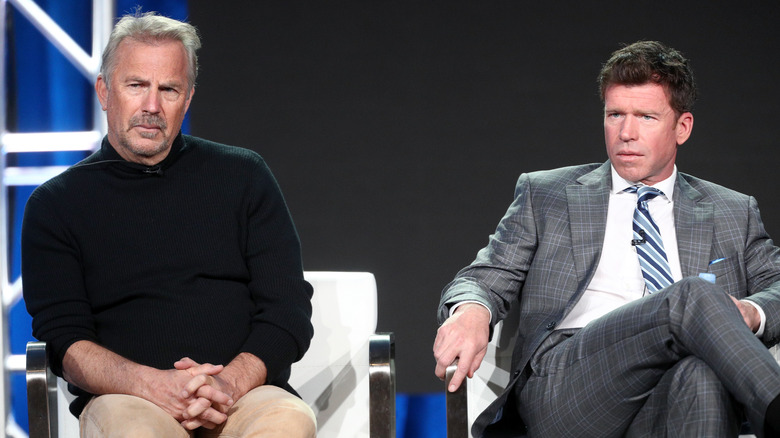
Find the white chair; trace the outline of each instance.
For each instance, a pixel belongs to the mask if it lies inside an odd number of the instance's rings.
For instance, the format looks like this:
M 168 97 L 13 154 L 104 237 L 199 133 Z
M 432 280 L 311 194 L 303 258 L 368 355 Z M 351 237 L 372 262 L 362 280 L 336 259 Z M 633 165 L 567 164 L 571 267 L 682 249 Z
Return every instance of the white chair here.
M 395 382 L 394 341 L 392 333 L 376 334 L 377 312 L 376 284 L 373 274 L 356 272 L 305 272 L 305 277 L 314 287 L 312 322 L 314 326 L 314 335 L 310 348 L 301 360 L 293 365 L 290 383 L 312 408 L 318 419 L 318 438 L 352 437 L 395 438 Z M 64 381 L 53 375 L 48 366 L 45 342 L 30 342 L 27 348 L 27 379 L 30 438 L 78 437 L 78 422 L 67 410 L 71 398 Z

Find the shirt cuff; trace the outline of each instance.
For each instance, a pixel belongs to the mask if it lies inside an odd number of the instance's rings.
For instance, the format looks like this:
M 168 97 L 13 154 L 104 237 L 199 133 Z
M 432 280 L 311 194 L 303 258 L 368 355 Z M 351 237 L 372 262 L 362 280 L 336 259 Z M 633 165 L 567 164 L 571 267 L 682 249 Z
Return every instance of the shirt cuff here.
M 760 318 L 760 324 L 758 329 L 756 333 L 755 333 L 758 338 L 762 337 L 764 333 L 766 322 L 766 317 L 765 313 L 761 307 L 761 306 L 754 302 L 749 300 L 741 300 L 741 302 L 746 303 L 753 306 L 758 311 Z
M 450 316 L 452 316 L 457 308 L 462 305 L 470 303 L 473 303 L 478 304 L 485 308 L 489 313 L 490 319 L 491 322 L 492 320 L 492 313 L 490 309 L 482 303 L 478 301 L 463 301 L 453 305 L 450 309 L 449 317 Z

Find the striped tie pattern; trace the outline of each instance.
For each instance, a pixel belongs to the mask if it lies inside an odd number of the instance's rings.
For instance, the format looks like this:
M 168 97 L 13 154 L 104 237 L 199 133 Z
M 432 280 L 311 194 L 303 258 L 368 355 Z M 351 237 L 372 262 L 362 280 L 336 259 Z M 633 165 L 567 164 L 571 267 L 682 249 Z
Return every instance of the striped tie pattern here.
M 630 187 L 624 191 L 631 193 L 637 193 L 637 205 L 634 213 L 633 222 L 634 239 L 631 244 L 636 248 L 641 268 L 649 294 L 667 287 L 673 283 L 673 279 L 664 247 L 659 228 L 653 220 L 647 208 L 647 201 L 664 194 L 659 190 L 649 186 Z

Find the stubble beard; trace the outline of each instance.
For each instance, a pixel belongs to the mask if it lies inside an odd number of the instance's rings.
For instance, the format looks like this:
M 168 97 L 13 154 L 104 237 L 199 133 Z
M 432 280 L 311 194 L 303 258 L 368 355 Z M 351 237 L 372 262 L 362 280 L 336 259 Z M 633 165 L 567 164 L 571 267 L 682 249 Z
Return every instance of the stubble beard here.
M 122 147 L 134 155 L 139 157 L 150 158 L 156 156 L 170 147 L 169 140 L 166 135 L 167 123 L 161 117 L 153 115 L 143 115 L 131 118 L 129 122 L 129 129 L 118 139 Z M 141 132 L 137 134 L 144 139 L 154 140 L 158 135 L 162 137 L 158 144 L 150 146 L 144 146 L 130 138 L 129 132 L 137 125 L 152 125 L 158 128 L 160 132 Z

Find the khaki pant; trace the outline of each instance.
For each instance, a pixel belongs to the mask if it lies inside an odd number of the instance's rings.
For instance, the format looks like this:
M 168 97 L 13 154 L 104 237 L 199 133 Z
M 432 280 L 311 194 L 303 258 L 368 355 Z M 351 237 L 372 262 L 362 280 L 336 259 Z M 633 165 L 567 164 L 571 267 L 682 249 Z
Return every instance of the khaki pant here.
M 149 401 L 133 396 L 113 394 L 96 397 L 89 402 L 80 416 L 81 438 L 214 438 L 219 437 L 242 438 L 314 438 L 316 434 L 316 419 L 310 407 L 299 398 L 278 387 L 268 385 L 255 388 L 237 401 L 228 413 L 228 418 L 224 424 L 212 430 L 200 428 L 195 431 L 188 431 L 167 413 Z

